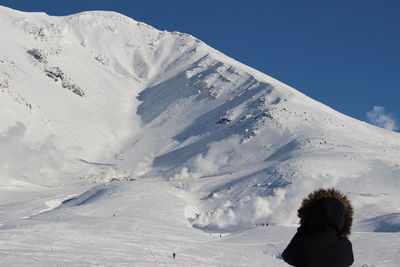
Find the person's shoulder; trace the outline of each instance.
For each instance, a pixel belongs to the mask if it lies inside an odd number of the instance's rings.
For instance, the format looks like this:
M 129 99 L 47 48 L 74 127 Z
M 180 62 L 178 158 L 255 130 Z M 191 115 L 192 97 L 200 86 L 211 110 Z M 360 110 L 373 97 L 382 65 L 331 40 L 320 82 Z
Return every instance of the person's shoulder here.
M 339 243 L 346 246 L 352 247 L 352 243 L 351 242 L 348 238 L 342 237 L 340 238 L 339 239 Z
M 340 252 L 342 256 L 344 261 L 345 261 L 347 266 L 350 266 L 354 261 L 354 257 L 353 252 L 352 245 L 351 241 L 347 238 L 340 238 L 340 244 L 341 242 L 340 248 Z

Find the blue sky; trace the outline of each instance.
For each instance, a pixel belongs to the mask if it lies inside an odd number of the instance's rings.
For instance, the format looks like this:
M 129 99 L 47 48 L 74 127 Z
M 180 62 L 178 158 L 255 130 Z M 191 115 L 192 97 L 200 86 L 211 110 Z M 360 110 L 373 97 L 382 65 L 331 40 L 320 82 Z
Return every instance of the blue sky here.
M 33 1 L 13 0 L 0 0 L 1 5 L 25 11 L 42 11 L 52 15 L 65 15 L 90 10 L 110 10 L 119 12 L 162 30 L 177 31 L 191 34 L 224 53 L 242 62 L 278 79 L 317 100 L 347 115 L 391 129 L 400 124 L 400 33 L 400 0 L 306 0 L 302 1 L 290 0 L 204 0 L 200 1 L 180 0 L 151 0 L 75 1 L 55 1 L 37 0 Z

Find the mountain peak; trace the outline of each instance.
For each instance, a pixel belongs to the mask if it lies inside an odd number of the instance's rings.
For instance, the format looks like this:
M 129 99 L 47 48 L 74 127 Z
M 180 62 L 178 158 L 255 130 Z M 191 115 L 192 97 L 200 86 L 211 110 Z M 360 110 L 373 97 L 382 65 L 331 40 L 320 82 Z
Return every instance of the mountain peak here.
M 398 134 L 379 129 L 343 115 L 288 86 L 221 53 L 190 35 L 157 30 L 152 27 L 114 12 L 94 11 L 59 17 L 19 12 L 2 7 L 0 11 L 9 15 L 0 26 L 5 37 L 0 44 L 0 66 L 1 142 L 8 150 L 1 155 L 7 167 L 2 169 L 0 184 L 7 185 L 17 182 L 40 184 L 74 183 L 78 179 L 91 182 L 106 182 L 117 177 L 157 177 L 183 187 L 198 188 L 193 194 L 202 199 L 206 208 L 190 221 L 198 227 L 233 230 L 250 225 L 259 219 L 273 217 L 277 222 L 288 224 L 295 222 L 295 204 L 310 191 L 322 186 L 337 187 L 349 193 L 360 213 L 357 221 L 361 225 L 372 205 L 377 215 L 394 212 L 395 206 L 391 196 L 398 196 L 395 177 L 400 173 L 398 151 L 400 147 Z M 368 196 L 377 196 L 383 192 L 387 193 L 389 205 L 368 204 Z M 244 216 L 251 208 L 260 211 L 249 217 Z M 236 214 L 234 220 L 225 214 Z

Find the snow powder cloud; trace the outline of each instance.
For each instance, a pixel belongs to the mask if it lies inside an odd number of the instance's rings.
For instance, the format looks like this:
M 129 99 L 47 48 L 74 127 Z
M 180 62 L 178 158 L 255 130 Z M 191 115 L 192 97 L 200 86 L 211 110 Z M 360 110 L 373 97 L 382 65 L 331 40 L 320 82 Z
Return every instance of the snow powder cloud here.
M 374 106 L 373 109 L 366 114 L 367 118 L 370 123 L 383 128 L 393 131 L 398 129 L 398 125 L 395 119 L 383 109 L 385 108 L 381 106 Z
M 21 182 L 28 182 L 35 181 L 39 183 L 48 183 L 55 182 L 60 172 L 61 155 L 57 151 L 51 139 L 46 139 L 43 143 L 35 145 L 29 145 L 24 139 L 27 129 L 23 123 L 18 121 L 16 124 L 9 129 L 0 133 L 0 185 L 17 184 Z

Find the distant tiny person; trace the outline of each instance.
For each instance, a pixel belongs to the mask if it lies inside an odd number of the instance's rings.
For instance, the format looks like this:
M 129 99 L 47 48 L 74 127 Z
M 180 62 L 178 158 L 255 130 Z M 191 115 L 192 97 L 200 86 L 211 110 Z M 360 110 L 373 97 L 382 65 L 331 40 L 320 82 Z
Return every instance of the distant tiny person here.
M 298 211 L 298 216 L 300 219 L 300 226 L 287 247 L 282 254 L 284 261 L 293 266 L 302 267 L 344 267 L 351 266 L 354 260 L 353 254 L 352 245 L 348 238 L 351 231 L 353 209 L 350 202 L 345 195 L 334 189 L 320 189 L 308 195 L 308 198 L 304 199 L 301 206 Z

